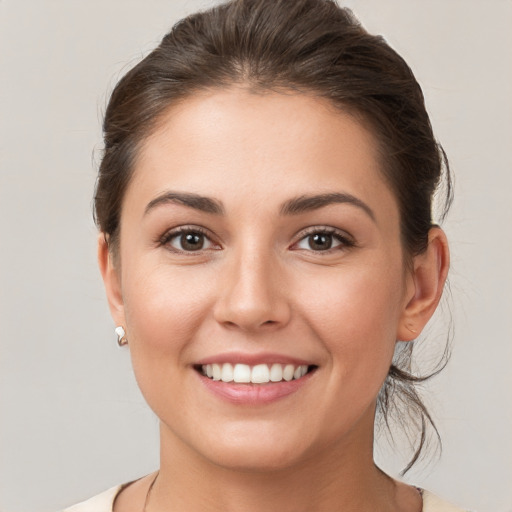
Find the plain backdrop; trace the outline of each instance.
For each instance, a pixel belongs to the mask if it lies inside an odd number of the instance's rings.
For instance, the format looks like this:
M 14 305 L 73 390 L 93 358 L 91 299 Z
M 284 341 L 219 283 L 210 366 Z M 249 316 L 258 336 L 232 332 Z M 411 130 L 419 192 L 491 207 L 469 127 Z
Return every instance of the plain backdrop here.
M 101 142 L 100 122 L 108 94 L 118 78 L 140 59 L 179 18 L 213 2 L 185 0 L 0 0 L 0 509 L 4 512 L 50 512 L 153 470 L 158 466 L 158 425 L 135 386 L 127 350 L 118 350 L 95 260 L 96 231 L 91 216 L 91 201 Z M 452 309 L 455 326 L 453 357 L 449 366 L 427 389 L 445 446 L 441 460 L 416 468 L 406 478 L 459 504 L 481 512 L 512 512 L 512 199 L 512 1 L 506 0 L 354 0 L 347 2 L 370 31 L 383 34 L 411 65 L 424 89 L 434 129 L 449 155 L 456 178 L 456 200 L 445 226 L 451 241 L 453 260 L 451 275 Z M 392 473 L 399 469 L 398 454 L 378 449 L 379 462 Z M 442 339 L 445 319 L 441 318 L 440 335 Z

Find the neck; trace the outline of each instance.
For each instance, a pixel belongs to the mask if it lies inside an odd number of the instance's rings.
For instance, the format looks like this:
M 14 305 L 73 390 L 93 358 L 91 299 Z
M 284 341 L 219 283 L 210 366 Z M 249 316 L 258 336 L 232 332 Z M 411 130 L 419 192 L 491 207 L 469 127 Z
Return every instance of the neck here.
M 305 455 L 289 467 L 274 469 L 270 468 L 252 470 L 220 466 L 206 459 L 186 445 L 164 426 L 161 426 L 161 466 L 159 476 L 152 493 L 150 510 L 160 511 L 185 510 L 190 512 L 222 510 L 228 512 L 243 510 L 249 512 L 308 512 L 338 510 L 363 512 L 369 510 L 396 511 L 401 509 L 397 504 L 397 489 L 394 481 L 378 469 L 373 462 L 373 435 L 352 435 L 324 453 L 316 451 L 314 456 Z M 373 429 L 373 421 L 369 428 Z

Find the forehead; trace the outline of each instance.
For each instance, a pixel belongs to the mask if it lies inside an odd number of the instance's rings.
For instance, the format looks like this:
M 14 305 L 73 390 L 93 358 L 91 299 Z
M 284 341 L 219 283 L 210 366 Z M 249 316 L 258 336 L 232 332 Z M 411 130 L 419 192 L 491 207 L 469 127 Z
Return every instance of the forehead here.
M 386 201 L 389 207 L 394 207 L 394 199 L 380 171 L 377 143 L 371 133 L 351 115 L 334 107 L 326 100 L 302 93 L 288 92 L 254 93 L 238 86 L 227 89 L 201 92 L 170 108 L 162 117 L 155 130 L 141 149 L 129 190 L 136 187 L 138 197 L 154 195 L 169 189 L 187 191 L 229 200 L 256 201 L 267 204 L 279 203 L 290 196 L 337 191 L 346 192 L 367 200 Z

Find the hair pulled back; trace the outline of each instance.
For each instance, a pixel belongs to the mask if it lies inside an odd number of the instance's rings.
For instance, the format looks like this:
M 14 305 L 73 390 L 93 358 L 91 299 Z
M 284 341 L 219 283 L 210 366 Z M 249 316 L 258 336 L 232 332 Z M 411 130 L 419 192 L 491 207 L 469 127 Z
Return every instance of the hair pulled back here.
M 451 184 L 446 156 L 434 137 L 421 89 L 408 65 L 381 37 L 368 34 L 351 13 L 330 0 L 234 0 L 185 18 L 177 23 L 156 48 L 121 79 L 112 93 L 104 119 L 104 148 L 95 195 L 95 219 L 114 253 L 118 244 L 122 201 L 135 166 L 139 150 L 147 137 L 155 130 L 162 115 L 169 107 L 201 90 L 228 87 L 238 83 L 257 91 L 289 90 L 302 91 L 327 99 L 331 104 L 357 117 L 371 130 L 379 145 L 382 172 L 395 195 L 399 206 L 404 253 L 410 258 L 426 249 L 432 222 L 433 196 L 446 169 L 444 216 L 451 202 Z M 405 404 L 407 420 L 418 428 L 414 454 L 406 470 L 418 459 L 426 438 L 426 429 L 429 424 L 437 431 L 429 414 L 416 391 L 416 384 L 431 377 L 416 377 L 410 370 L 414 342 L 410 342 L 395 358 L 379 396 L 378 409 L 388 425 L 388 417 L 400 416 L 400 406 Z

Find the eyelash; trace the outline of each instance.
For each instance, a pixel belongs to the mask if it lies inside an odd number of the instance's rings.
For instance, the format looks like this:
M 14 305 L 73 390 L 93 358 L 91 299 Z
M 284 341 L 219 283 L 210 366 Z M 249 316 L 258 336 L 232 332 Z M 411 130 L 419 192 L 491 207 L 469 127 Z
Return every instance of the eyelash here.
M 300 239 L 291 246 L 291 250 L 308 250 L 319 255 L 329 254 L 335 251 L 344 250 L 355 246 L 353 239 L 346 234 L 334 228 L 322 227 L 311 227 L 301 234 Z M 190 254 L 199 253 L 205 250 L 211 250 L 211 248 L 199 249 L 195 251 L 180 249 L 173 247 L 169 247 L 171 241 L 176 238 L 185 234 L 192 234 L 201 235 L 213 245 L 216 245 L 211 238 L 206 230 L 198 226 L 181 226 L 165 233 L 158 241 L 160 246 L 167 246 L 171 251 L 184 254 Z M 314 235 L 327 235 L 338 241 L 340 245 L 323 250 L 303 249 L 296 247 L 299 243 Z
M 355 247 L 356 243 L 349 235 L 334 228 L 324 227 L 315 227 L 313 226 L 302 233 L 299 240 L 293 244 L 292 248 L 296 246 L 301 242 L 306 240 L 313 235 L 328 235 L 340 243 L 340 245 L 324 250 L 318 250 L 297 248 L 294 250 L 308 250 L 316 254 L 323 255 L 331 254 L 335 251 L 342 251 L 352 247 Z
M 168 247 L 168 249 L 174 252 L 193 255 L 195 253 L 199 253 L 205 250 L 209 250 L 211 248 L 204 249 L 202 248 L 195 251 L 189 251 L 177 248 L 170 246 L 170 242 L 174 239 L 186 234 L 192 234 L 199 235 L 203 236 L 205 240 L 209 241 L 211 244 L 216 245 L 212 240 L 211 237 L 206 230 L 198 226 L 181 226 L 165 233 L 159 240 L 159 245 Z

